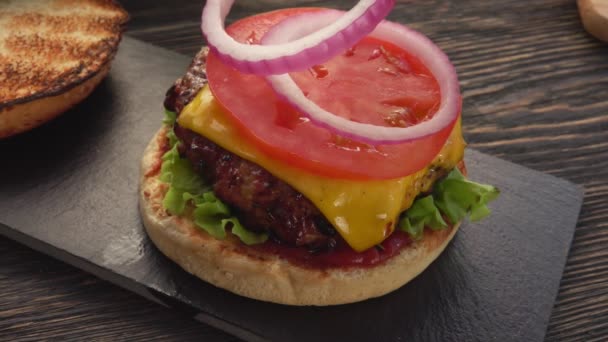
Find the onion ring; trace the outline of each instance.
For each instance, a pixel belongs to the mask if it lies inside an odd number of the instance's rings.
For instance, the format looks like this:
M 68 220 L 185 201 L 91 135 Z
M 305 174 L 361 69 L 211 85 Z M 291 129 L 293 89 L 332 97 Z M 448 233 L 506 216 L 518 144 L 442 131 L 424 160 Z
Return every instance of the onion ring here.
M 421 60 L 438 82 L 441 95 L 441 102 L 437 111 L 430 119 L 409 127 L 391 127 L 379 126 L 351 121 L 326 111 L 305 96 L 289 74 L 270 76 L 265 77 L 277 94 L 317 125 L 324 127 L 343 136 L 371 144 L 381 144 L 402 143 L 422 138 L 433 134 L 454 123 L 460 111 L 461 99 L 456 71 L 443 51 L 425 36 L 400 24 L 387 21 L 382 21 L 369 36 L 397 45 Z M 262 40 L 262 44 L 280 44 L 286 39 L 295 38 L 282 35 L 285 30 L 299 32 L 303 35 L 330 25 L 344 15 L 342 11 L 330 10 L 303 14 L 286 19 L 269 30 Z
M 202 13 L 202 20 L 201 29 L 211 50 L 215 52 L 223 62 L 242 72 L 263 75 L 273 75 L 305 69 L 325 61 L 349 48 L 372 31 L 388 14 L 395 4 L 395 0 L 361 0 L 349 11 L 344 13 L 330 24 L 317 27 L 314 32 L 310 31 L 304 36 L 300 30 L 287 30 L 281 33 L 287 38 L 281 44 L 264 46 L 239 43 L 227 34 L 224 28 L 224 21 L 235 0 L 207 0 Z

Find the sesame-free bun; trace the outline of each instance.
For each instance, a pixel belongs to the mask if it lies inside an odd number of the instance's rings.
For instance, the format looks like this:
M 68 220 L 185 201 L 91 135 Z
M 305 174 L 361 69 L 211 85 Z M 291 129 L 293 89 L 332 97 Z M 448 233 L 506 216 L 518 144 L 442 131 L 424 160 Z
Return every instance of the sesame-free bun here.
M 115 56 L 128 15 L 124 9 L 112 0 L 22 0 L 6 2 L 0 5 L 0 139 L 26 131 L 52 119 L 80 102 L 90 94 L 109 72 L 111 59 Z
M 160 251 L 190 273 L 216 286 L 246 297 L 288 305 L 334 305 L 354 302 L 383 295 L 404 285 L 423 271 L 443 251 L 458 229 L 458 225 L 450 229 L 432 232 L 427 230 L 422 240 L 415 242 L 387 261 L 377 266 L 362 268 L 315 269 L 295 265 L 275 255 L 253 251 L 230 234 L 225 240 L 215 239 L 198 228 L 186 217 L 171 216 L 162 206 L 162 200 L 168 186 L 158 180 L 162 155 L 167 149 L 166 128 L 161 128 L 146 148 L 141 164 L 140 195 L 140 212 L 148 235 Z

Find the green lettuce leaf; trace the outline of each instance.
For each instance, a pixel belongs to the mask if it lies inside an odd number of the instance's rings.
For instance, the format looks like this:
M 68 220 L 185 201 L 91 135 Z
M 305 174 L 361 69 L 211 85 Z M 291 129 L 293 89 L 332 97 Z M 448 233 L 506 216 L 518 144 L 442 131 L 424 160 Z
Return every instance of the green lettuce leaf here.
M 172 129 L 177 119 L 177 113 L 170 111 L 165 109 L 165 117 L 163 120 L 163 124 Z M 177 138 L 173 130 L 171 129 L 166 133 L 167 137 L 169 140 L 170 146 L 174 146 L 177 142 Z
M 177 113 L 169 110 L 165 109 L 165 116 L 162 122 L 167 126 L 169 127 L 173 127 L 177 119 Z
M 163 206 L 173 215 L 181 215 L 184 211 L 186 207 L 187 200 L 185 199 L 186 195 L 190 195 L 183 190 L 173 187 L 169 187 L 169 188 L 163 200 Z
M 430 195 L 416 200 L 410 208 L 406 212 L 399 224 L 401 229 L 410 234 L 413 238 L 418 239 L 422 237 L 424 227 L 428 227 L 434 230 L 446 228 L 447 224 L 444 220 L 440 212 L 434 203 L 433 196 Z
M 236 217 L 232 216 L 228 207 L 218 199 L 191 166 L 188 160 L 180 157 L 177 144 L 178 140 L 171 129 L 167 134 L 171 148 L 163 155 L 160 176 L 161 181 L 169 184 L 169 188 L 163 200 L 163 206 L 173 215 L 182 215 L 186 209 L 188 203 L 192 203 L 193 209 L 192 214 L 194 224 L 216 238 L 221 239 L 226 238 L 226 230 L 229 229 L 247 245 L 265 242 L 268 238 L 268 234 L 256 234 L 245 229 Z M 175 113 L 166 110 L 163 123 L 172 128 L 176 119 Z
M 163 155 L 161 169 L 160 180 L 171 185 L 171 186 L 193 193 L 199 194 L 207 189 L 202 179 L 193 169 L 187 159 L 181 158 L 177 149 L 177 144 L 174 144 L 170 150 Z
M 226 235 L 225 226 L 222 222 L 222 220 L 230 216 L 230 212 L 227 206 L 216 198 L 215 197 L 212 192 L 208 192 L 194 198 L 193 199 L 195 206 L 193 213 L 194 221 L 197 226 L 202 227 L 211 235 L 219 239 L 223 239 Z
M 244 228 L 237 218 L 230 218 L 222 220 L 223 225 L 228 223 L 232 224 L 231 232 L 235 235 L 239 237 L 242 242 L 248 245 L 258 244 L 265 242 L 268 238 L 268 234 L 262 234 L 254 233 Z
M 421 238 L 425 226 L 435 230 L 444 229 L 448 226 L 444 219 L 445 216 L 451 223 L 459 222 L 468 216 L 471 221 L 477 221 L 489 215 L 491 210 L 486 205 L 499 195 L 499 190 L 493 186 L 474 182 L 466 179 L 458 169 L 454 168 L 447 177 L 435 184 L 432 194 L 415 200 L 411 207 L 403 213 L 399 224 L 399 228 L 409 234 L 412 238 L 417 239 Z

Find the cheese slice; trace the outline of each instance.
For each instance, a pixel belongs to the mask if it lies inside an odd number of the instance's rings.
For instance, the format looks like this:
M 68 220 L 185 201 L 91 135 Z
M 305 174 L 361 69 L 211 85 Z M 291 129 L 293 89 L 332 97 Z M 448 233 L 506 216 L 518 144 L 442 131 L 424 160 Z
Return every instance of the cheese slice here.
M 363 251 L 380 243 L 392 233 L 402 211 L 410 207 L 416 196 L 421 192 L 428 191 L 435 180 L 427 176 L 431 167 L 451 170 L 463 158 L 464 144 L 459 121 L 455 127 L 443 149 L 429 166 L 415 173 L 402 178 L 387 180 L 359 181 L 330 178 L 300 170 L 273 159 L 259 150 L 239 135 L 236 127 L 233 126 L 206 85 L 197 95 L 190 104 L 185 107 L 178 118 L 179 124 L 211 140 L 228 151 L 257 164 L 288 184 L 308 198 L 326 217 L 349 245 L 356 251 Z

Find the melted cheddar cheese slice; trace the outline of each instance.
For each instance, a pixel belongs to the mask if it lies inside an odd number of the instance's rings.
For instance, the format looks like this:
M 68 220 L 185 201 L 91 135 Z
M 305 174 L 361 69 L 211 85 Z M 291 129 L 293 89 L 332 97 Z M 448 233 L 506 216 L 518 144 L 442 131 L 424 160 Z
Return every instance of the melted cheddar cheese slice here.
M 413 174 L 399 179 L 366 181 L 342 180 L 309 173 L 270 158 L 240 136 L 214 98 L 207 85 L 197 95 L 191 103 L 184 108 L 178 119 L 179 124 L 209 139 L 225 149 L 243 158 L 259 165 L 303 194 L 320 210 L 350 246 L 357 251 L 363 251 L 380 243 L 392 233 L 401 212 L 410 207 L 416 196 L 420 193 L 429 190 L 434 181 L 432 168 L 441 168 L 449 171 L 462 159 L 465 144 L 462 137 L 460 122 L 458 122 L 442 150 L 429 166 Z

